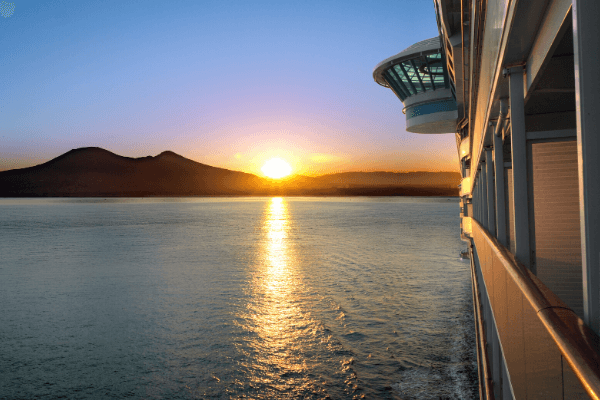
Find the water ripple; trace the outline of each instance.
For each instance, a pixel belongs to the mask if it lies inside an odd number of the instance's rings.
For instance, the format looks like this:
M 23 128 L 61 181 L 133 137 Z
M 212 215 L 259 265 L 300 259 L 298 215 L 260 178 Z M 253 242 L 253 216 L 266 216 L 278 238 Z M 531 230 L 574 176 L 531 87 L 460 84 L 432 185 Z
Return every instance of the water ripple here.
M 0 388 L 5 398 L 80 398 L 99 397 L 237 399 L 314 399 L 367 398 L 404 399 L 475 398 L 477 394 L 469 268 L 456 257 L 463 246 L 458 237 L 458 207 L 456 201 L 409 198 L 383 199 L 268 199 L 177 199 L 89 201 L 85 199 L 30 200 L 23 203 L 0 200 L 0 299 L 4 307 L 0 313 Z

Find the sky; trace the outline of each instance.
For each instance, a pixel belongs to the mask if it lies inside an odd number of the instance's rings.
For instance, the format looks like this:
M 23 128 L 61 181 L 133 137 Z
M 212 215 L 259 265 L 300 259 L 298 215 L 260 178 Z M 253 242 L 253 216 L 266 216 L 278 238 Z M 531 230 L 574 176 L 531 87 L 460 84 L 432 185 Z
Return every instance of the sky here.
M 406 132 L 402 104 L 392 91 L 375 83 L 371 74 L 376 64 L 417 42 L 438 35 L 432 0 L 312 1 L 261 0 L 177 1 L 42 1 L 14 0 L 0 2 L 0 67 L 4 74 L 0 82 L 0 171 L 40 164 L 77 147 L 100 147 L 126 157 L 155 156 L 167 149 L 204 164 L 262 175 L 259 168 L 271 157 L 280 157 L 292 164 L 293 172 L 309 175 L 349 171 L 458 171 L 454 134 L 422 135 Z

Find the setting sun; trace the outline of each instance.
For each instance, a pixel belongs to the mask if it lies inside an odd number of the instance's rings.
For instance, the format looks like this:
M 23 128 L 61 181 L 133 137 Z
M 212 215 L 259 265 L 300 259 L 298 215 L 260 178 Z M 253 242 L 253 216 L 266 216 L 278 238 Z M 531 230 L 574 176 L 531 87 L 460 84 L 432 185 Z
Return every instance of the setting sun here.
M 292 168 L 289 163 L 284 160 L 280 158 L 273 158 L 267 161 L 266 161 L 261 170 L 265 176 L 274 179 L 279 179 L 288 176 L 292 172 Z

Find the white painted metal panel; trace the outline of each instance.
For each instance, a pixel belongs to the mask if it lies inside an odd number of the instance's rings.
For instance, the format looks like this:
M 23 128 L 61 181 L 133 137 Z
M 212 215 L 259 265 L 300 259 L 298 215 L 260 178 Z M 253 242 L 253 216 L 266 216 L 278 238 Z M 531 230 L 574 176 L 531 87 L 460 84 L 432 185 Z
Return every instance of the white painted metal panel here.
M 502 38 L 503 35 L 510 2 L 507 0 L 486 2 L 486 6 L 485 33 L 483 37 L 481 53 L 481 64 L 479 72 L 478 86 L 476 100 L 476 109 L 474 113 L 474 125 L 471 130 L 473 134 L 473 152 L 472 159 L 479 162 L 482 150 L 483 140 L 483 134 L 486 130 L 485 125 L 485 120 L 493 84 L 494 76 L 497 66 Z
M 461 160 L 466 157 L 470 155 L 470 138 L 469 136 L 461 140 L 459 151 L 459 157 Z

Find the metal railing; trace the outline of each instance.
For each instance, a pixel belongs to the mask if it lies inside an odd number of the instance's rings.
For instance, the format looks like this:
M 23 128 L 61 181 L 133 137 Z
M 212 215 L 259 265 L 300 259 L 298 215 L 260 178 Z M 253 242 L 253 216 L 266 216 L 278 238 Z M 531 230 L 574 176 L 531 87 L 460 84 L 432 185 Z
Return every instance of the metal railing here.
M 509 373 L 514 398 L 562 398 L 585 398 L 600 399 L 600 338 L 585 325 L 581 319 L 534 275 L 529 271 L 503 246 L 476 221 L 472 220 L 472 237 L 480 260 L 481 272 L 494 316 L 500 344 Z
M 481 294 L 479 288 L 473 255 L 471 253 L 471 258 L 470 262 L 471 266 L 472 288 L 473 296 L 473 304 L 475 325 L 477 358 L 479 367 L 479 394 L 481 400 L 494 400 L 494 397 L 492 389 L 493 383 L 491 376 L 487 351 L 487 345 L 485 328 L 483 324 L 481 304 Z

